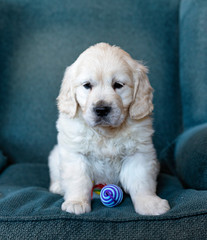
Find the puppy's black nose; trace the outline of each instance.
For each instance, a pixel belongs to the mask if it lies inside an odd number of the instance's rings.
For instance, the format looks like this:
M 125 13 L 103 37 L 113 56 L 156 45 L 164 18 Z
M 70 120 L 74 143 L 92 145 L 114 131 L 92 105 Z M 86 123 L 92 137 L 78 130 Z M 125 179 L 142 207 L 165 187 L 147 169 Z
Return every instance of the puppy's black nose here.
M 103 117 L 107 116 L 110 112 L 111 111 L 111 107 L 107 106 L 97 106 L 99 107 L 94 107 L 94 111 L 97 116 L 99 117 Z

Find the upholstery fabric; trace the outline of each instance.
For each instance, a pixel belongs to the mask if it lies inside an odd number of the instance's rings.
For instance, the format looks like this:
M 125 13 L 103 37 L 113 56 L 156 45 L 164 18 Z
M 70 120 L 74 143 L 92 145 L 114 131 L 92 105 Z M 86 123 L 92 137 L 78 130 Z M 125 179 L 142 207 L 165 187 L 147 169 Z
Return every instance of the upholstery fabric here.
M 6 169 L 0 176 L 0 235 L 4 240 L 7 237 L 14 239 L 110 239 L 201 239 L 205 236 L 207 237 L 207 233 L 198 230 L 206 227 L 206 218 L 207 210 L 206 205 L 207 191 L 198 191 L 191 189 L 184 189 L 181 183 L 173 176 L 162 174 L 159 178 L 158 194 L 162 197 L 168 199 L 172 208 L 167 214 L 159 216 L 141 216 L 135 213 L 132 203 L 129 196 L 125 196 L 123 202 L 118 206 L 114 208 L 108 208 L 102 205 L 99 199 L 92 199 L 92 212 L 78 216 L 64 212 L 60 209 L 63 198 L 59 195 L 53 194 L 48 191 L 49 178 L 47 165 L 43 164 L 35 164 L 22 163 L 20 164 L 14 164 Z
M 175 156 L 176 167 L 176 171 L 185 186 L 189 188 L 204 190 L 207 190 L 207 123 L 194 127 L 183 133 L 179 138 L 176 145 Z
M 206 105 L 207 101 L 207 73 L 206 69 L 207 63 L 207 18 L 207 5 L 205 0 L 185 0 L 181 1 L 180 14 L 180 84 L 182 91 L 183 122 L 185 129 L 207 122 L 207 109 Z
M 207 54 L 207 37 L 206 33 L 207 11 L 207 0 L 112 0 L 99 1 L 69 0 L 44 0 L 0 0 L 0 148 L 4 154 L 0 153 L 0 239 L 32 239 L 62 239 L 164 239 L 207 239 L 207 200 L 206 159 L 207 113 L 206 109 L 207 95 Z M 169 200 L 171 210 L 162 216 L 143 216 L 136 214 L 129 196 L 125 196 L 123 202 L 115 208 L 104 207 L 98 199 L 92 199 L 92 212 L 78 216 L 61 211 L 62 196 L 48 192 L 49 178 L 47 159 L 50 151 L 56 142 L 56 134 L 55 124 L 57 117 L 56 99 L 65 68 L 73 62 L 81 52 L 91 45 L 102 41 L 119 46 L 131 54 L 133 58 L 141 60 L 150 68 L 149 78 L 154 90 L 154 125 L 155 131 L 154 142 L 163 170 L 158 179 L 158 195 Z
M 142 60 L 148 66 L 150 71 L 149 77 L 154 90 L 154 102 L 155 106 L 154 117 L 155 132 L 154 142 L 158 153 L 182 131 L 181 101 L 179 92 L 178 29 L 179 0 L 161 0 L 157 1 L 151 0 L 129 0 L 101 1 L 65 0 L 61 3 L 57 0 L 52 1 L 48 0 L 44 1 L 40 0 L 33 1 L 27 0 L 2 0 L 0 4 L 0 30 L 1 34 L 0 41 L 0 119 L 0 146 L 12 162 L 47 162 L 48 154 L 56 142 L 56 134 L 55 123 L 57 119 L 57 113 L 56 100 L 65 68 L 73 63 L 80 53 L 91 45 L 102 41 L 117 45 L 131 54 L 134 59 Z

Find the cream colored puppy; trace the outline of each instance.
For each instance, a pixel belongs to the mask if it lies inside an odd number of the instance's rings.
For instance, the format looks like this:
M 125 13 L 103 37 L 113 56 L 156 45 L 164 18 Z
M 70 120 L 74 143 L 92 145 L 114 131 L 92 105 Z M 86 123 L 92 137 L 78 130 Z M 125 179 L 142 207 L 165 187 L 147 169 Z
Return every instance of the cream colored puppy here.
M 117 184 L 122 186 L 126 193 L 130 193 L 136 213 L 147 215 L 157 215 L 162 214 L 169 210 L 169 205 L 167 201 L 160 198 L 156 195 L 156 180 L 159 168 L 154 147 L 152 141 L 153 130 L 150 115 L 153 109 L 152 98 L 152 88 L 147 77 L 147 68 L 131 58 L 126 52 L 115 46 L 111 46 L 105 43 L 99 43 L 85 50 L 72 65 L 66 69 L 58 99 L 59 117 L 57 122 L 58 138 L 58 143 L 52 151 L 49 157 L 49 164 L 51 181 L 50 190 L 52 192 L 64 195 L 64 201 L 62 205 L 62 210 L 72 213 L 79 214 L 85 213 L 91 211 L 91 191 L 93 184 L 103 183 L 110 184 Z

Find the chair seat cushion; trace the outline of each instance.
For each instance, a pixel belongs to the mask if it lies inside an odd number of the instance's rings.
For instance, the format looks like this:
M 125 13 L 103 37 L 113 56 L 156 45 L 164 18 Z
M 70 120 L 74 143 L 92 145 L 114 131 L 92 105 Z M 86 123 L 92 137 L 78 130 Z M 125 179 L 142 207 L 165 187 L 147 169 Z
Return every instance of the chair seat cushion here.
M 171 210 L 166 214 L 159 216 L 141 216 L 134 211 L 130 197 L 126 196 L 121 204 L 114 208 L 108 208 L 102 205 L 99 199 L 92 199 L 92 212 L 78 216 L 61 211 L 61 205 L 63 201 L 62 196 L 48 192 L 49 180 L 48 166 L 44 164 L 14 164 L 5 169 L 0 176 L 0 221 L 1 231 L 0 235 L 4 238 L 9 237 L 13 239 L 35 239 L 35 237 L 39 237 L 38 239 L 121 239 L 125 238 L 128 239 L 162 239 L 166 239 L 167 234 L 170 239 L 182 239 L 186 236 L 190 236 L 199 238 L 199 233 L 203 237 L 206 233 L 195 229 L 205 229 L 206 222 L 207 206 L 206 202 L 207 196 L 207 191 L 198 191 L 190 189 L 184 189 L 178 179 L 169 175 L 161 174 L 159 178 L 158 191 L 159 196 L 168 200 L 171 206 Z

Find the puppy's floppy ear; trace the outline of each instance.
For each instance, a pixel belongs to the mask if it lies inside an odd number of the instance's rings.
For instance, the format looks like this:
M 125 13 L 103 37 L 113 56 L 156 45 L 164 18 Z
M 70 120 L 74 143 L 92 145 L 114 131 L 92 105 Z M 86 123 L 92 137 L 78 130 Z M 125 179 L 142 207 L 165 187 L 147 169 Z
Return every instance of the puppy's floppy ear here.
M 153 90 L 150 84 L 147 76 L 148 70 L 146 67 L 141 64 L 137 62 L 136 61 L 135 68 L 136 68 L 134 74 L 134 90 L 133 101 L 130 107 L 129 112 L 131 118 L 134 119 L 138 119 L 136 120 L 143 118 L 148 115 L 153 111 L 153 106 L 152 102 L 153 94 L 152 95 Z
M 76 114 L 77 108 L 77 102 L 75 98 L 75 93 L 72 84 L 72 76 L 71 70 L 72 72 L 72 66 L 68 67 L 67 67 L 63 78 L 59 95 L 57 99 L 58 104 L 58 108 L 60 112 L 68 114 L 68 115 L 70 118 L 74 118 Z

